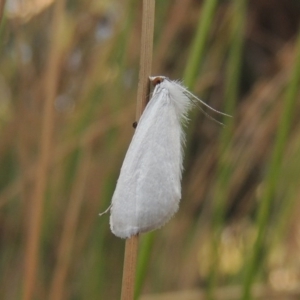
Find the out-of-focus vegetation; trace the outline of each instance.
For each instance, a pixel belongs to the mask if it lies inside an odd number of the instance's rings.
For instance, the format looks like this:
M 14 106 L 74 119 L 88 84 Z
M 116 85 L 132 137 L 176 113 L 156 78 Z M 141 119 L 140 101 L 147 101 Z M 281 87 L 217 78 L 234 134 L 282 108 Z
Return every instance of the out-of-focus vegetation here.
M 300 38 L 299 30 L 300 2 L 296 0 L 230 0 L 226 1 L 158 0 L 156 4 L 153 75 L 164 75 L 174 79 L 183 79 L 193 92 L 214 108 L 232 114 L 233 118 L 219 119 L 227 126 L 219 126 L 196 109 L 191 114 L 191 123 L 188 129 L 181 209 L 172 220 L 160 230 L 141 236 L 136 295 L 143 299 L 250 299 L 251 289 L 254 299 L 299 299 L 300 261 Z M 108 223 L 109 215 L 97 216 L 109 206 L 121 163 L 134 131 L 131 125 L 134 121 L 139 59 L 142 1 L 133 0 L 121 1 L 62 1 L 58 4 L 51 1 L 7 0 L 0 28 L 0 280 L 0 299 L 22 299 L 28 282 L 28 257 L 32 224 L 39 227 L 37 266 L 37 274 L 34 284 L 34 299 L 118 299 L 120 295 L 124 242 L 111 234 Z

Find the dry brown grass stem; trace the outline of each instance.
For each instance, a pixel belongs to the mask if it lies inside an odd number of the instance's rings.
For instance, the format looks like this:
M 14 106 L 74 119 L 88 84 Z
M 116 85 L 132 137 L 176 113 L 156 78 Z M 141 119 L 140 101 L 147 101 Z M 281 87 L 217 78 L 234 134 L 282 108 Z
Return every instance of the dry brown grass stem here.
M 52 145 L 52 136 L 54 124 L 54 102 L 56 95 L 59 73 L 60 60 L 61 56 L 60 45 L 61 42 L 60 29 L 62 22 L 64 10 L 64 0 L 54 2 L 54 11 L 50 41 L 51 40 L 48 63 L 45 74 L 45 85 L 44 89 L 45 93 L 45 101 L 42 121 L 40 145 L 39 146 L 40 151 L 36 173 L 36 180 L 32 199 L 29 210 L 29 222 L 25 253 L 24 286 L 23 300 L 29 300 L 34 298 L 34 288 L 36 284 L 36 278 L 38 266 L 38 260 L 39 244 L 42 224 L 43 206 L 44 195 L 47 182 L 49 165 L 51 161 Z
M 149 89 L 149 76 L 151 75 L 152 61 L 153 40 L 154 28 L 155 2 L 155 0 L 143 0 L 143 8 L 142 25 L 141 48 L 141 53 L 139 77 L 139 82 L 137 94 L 137 101 L 136 116 L 138 120 L 142 113 L 148 101 Z
M 71 193 L 69 204 L 66 210 L 66 215 L 63 227 L 63 230 L 58 248 L 58 254 L 57 263 L 53 273 L 53 277 L 52 284 L 50 289 L 49 298 L 51 300 L 56 300 L 65 299 L 64 291 L 65 283 L 70 265 L 71 261 L 72 249 L 75 247 L 74 244 L 77 226 L 79 219 L 80 211 L 84 197 L 84 193 L 86 185 L 86 182 L 90 168 L 91 158 L 91 153 L 90 149 L 83 149 L 82 158 L 80 164 L 73 187 Z
M 124 260 L 123 270 L 122 289 L 121 299 L 124 300 L 133 300 L 134 298 L 135 276 L 137 259 L 138 245 L 139 237 L 140 236 L 136 235 L 127 239 L 126 242 Z
M 139 76 L 139 82 L 137 96 L 136 119 L 139 119 L 148 101 L 149 90 L 150 90 L 148 77 L 151 75 L 153 42 L 155 7 L 155 0 L 143 0 L 142 30 L 141 43 L 141 52 Z M 121 300 L 130 300 L 134 299 L 135 278 L 138 244 L 138 235 L 130 237 L 126 240 L 125 253 L 123 269 L 122 289 L 121 296 Z

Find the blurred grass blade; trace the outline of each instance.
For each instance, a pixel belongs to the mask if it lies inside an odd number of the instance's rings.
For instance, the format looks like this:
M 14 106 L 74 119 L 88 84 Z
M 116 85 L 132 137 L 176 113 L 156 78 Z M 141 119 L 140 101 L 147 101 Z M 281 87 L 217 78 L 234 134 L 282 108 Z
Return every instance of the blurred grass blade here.
M 51 34 L 52 42 L 50 47 L 48 65 L 46 69 L 44 93 L 45 100 L 44 104 L 41 134 L 40 141 L 40 154 L 37 164 L 37 168 L 35 186 L 30 209 L 30 221 L 28 227 L 28 233 L 25 252 L 24 285 L 24 290 L 23 299 L 28 300 L 33 299 L 34 292 L 37 285 L 36 283 L 39 263 L 39 250 L 42 226 L 43 222 L 43 207 L 46 189 L 48 182 L 48 170 L 50 165 L 52 154 L 52 136 L 54 129 L 55 115 L 54 104 L 58 86 L 58 81 L 60 69 L 61 50 L 61 34 L 63 26 L 65 1 L 61 0 L 55 3 Z
M 0 25 L 1 27 L 2 18 L 4 14 L 5 5 L 6 1 L 4 0 L 0 0 Z
M 90 147 L 87 147 L 81 151 L 80 156 L 78 170 L 75 174 L 74 184 L 72 185 L 70 198 L 66 212 L 64 223 L 57 252 L 57 261 L 53 273 L 52 281 L 49 293 L 49 300 L 57 300 L 64 299 L 67 277 L 72 264 L 72 252 L 76 245 L 76 233 L 79 221 L 80 213 L 84 198 L 84 193 L 91 163 L 91 151 Z
M 4 0 L 0 0 L 0 45 L 3 44 L 4 29 L 6 25 L 7 19 L 6 15 L 5 10 L 6 1 Z
M 300 32 L 299 30 L 296 47 L 296 54 L 294 66 L 289 84 L 287 88 L 285 97 L 284 98 L 283 110 L 276 138 L 268 172 L 265 180 L 263 193 L 260 201 L 257 222 L 258 233 L 251 256 L 246 266 L 243 290 L 243 295 L 242 299 L 245 300 L 251 299 L 251 288 L 253 284 L 258 267 L 260 263 L 259 256 L 262 250 L 263 250 L 264 240 L 266 236 L 266 230 L 276 189 L 280 176 L 281 164 L 289 132 L 293 118 L 295 109 L 297 93 L 299 92 L 300 72 Z
M 142 235 L 141 241 L 138 258 L 137 271 L 136 283 L 135 292 L 135 299 L 138 299 L 140 295 L 147 272 L 148 267 L 149 265 L 149 261 L 156 235 L 156 232 L 150 232 L 143 236 Z
M 225 117 L 223 130 L 221 136 L 219 150 L 219 160 L 217 172 L 217 177 L 214 191 L 212 230 L 213 230 L 212 243 L 212 267 L 209 278 L 208 293 L 208 299 L 214 299 L 214 291 L 216 286 L 219 260 L 219 250 L 221 234 L 224 223 L 224 216 L 226 208 L 226 201 L 228 194 L 228 187 L 231 176 L 231 163 L 229 159 L 229 155 L 231 148 L 232 133 L 234 121 L 234 117 L 229 119 Z M 246 0 L 234 0 L 232 4 L 233 8 L 231 39 L 227 69 L 227 78 L 225 90 L 225 112 L 233 117 L 238 97 L 240 82 L 241 64 L 243 49 L 247 2 Z
M 215 10 L 218 0 L 206 0 L 203 6 L 202 12 L 200 18 L 199 16 L 199 21 L 197 30 L 195 38 L 192 45 L 187 64 L 183 78 L 184 79 L 184 83 L 188 88 L 192 88 L 195 84 L 198 75 L 204 59 L 204 52 L 208 35 L 212 25 Z

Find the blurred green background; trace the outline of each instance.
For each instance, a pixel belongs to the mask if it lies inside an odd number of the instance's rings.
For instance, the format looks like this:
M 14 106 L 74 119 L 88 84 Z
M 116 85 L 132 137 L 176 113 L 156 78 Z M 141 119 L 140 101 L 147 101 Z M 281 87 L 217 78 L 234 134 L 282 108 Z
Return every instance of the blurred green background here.
M 219 126 L 195 108 L 190 115 L 191 121 L 187 131 L 183 180 L 183 193 L 180 210 L 170 222 L 160 230 L 141 236 L 140 241 L 136 288 L 137 299 L 182 299 L 186 300 L 203 299 L 300 299 L 300 36 L 299 31 L 300 0 L 223 0 L 156 0 L 156 9 L 152 75 L 163 75 L 182 80 L 189 89 L 212 107 L 230 114 L 234 118 L 224 118 L 211 114 L 227 126 Z M 93 299 L 120 299 L 124 241 L 113 236 L 109 228 L 109 213 L 99 218 L 99 214 L 109 206 L 122 161 L 134 131 L 135 111 L 140 49 L 142 0 L 75 0 L 69 1 L 35 0 L 7 0 L 0 28 L 0 299 L 26 299 L 27 286 L 33 285 L 33 299 Z M 29 274 L 36 264 L 36 277 Z

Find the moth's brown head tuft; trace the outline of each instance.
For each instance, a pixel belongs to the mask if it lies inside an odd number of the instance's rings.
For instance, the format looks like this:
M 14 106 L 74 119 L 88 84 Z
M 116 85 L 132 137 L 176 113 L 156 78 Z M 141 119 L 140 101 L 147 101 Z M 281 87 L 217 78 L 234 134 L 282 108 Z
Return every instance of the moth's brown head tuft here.
M 155 85 L 162 83 L 165 79 L 167 77 L 163 76 L 150 76 L 149 78 L 151 82 L 153 85 L 153 86 L 157 86 Z

